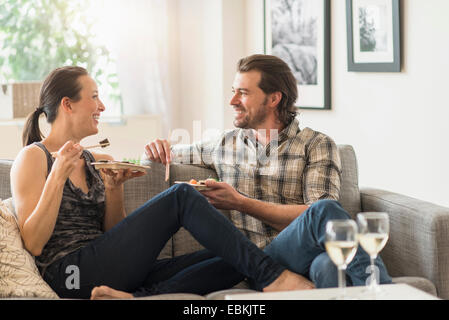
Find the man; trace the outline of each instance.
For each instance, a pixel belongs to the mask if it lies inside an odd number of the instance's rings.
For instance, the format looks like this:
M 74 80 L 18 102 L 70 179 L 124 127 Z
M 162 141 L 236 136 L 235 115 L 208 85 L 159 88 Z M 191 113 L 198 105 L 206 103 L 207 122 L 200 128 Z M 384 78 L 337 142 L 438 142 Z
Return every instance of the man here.
M 341 168 L 337 147 L 331 138 L 310 128 L 300 129 L 294 104 L 298 96 L 296 81 L 287 64 L 277 57 L 266 55 L 253 55 L 239 60 L 233 87 L 233 94 L 230 103 L 235 112 L 234 124 L 237 129 L 224 133 L 218 140 L 202 142 L 187 146 L 181 145 L 170 146 L 169 141 L 157 139 L 145 146 L 145 153 L 149 160 L 162 163 L 173 162 L 203 165 L 216 170 L 221 182 L 207 180 L 205 184 L 213 190 L 202 192 L 216 208 L 230 210 L 231 221 L 258 246 L 264 249 L 268 254 L 291 270 L 312 280 L 316 287 L 332 287 L 337 285 L 337 270 L 325 251 L 325 225 L 328 220 L 350 218 L 338 202 L 340 188 Z M 348 283 L 354 285 L 364 285 L 367 277 L 366 269 L 369 265 L 369 256 L 360 248 L 347 270 Z M 381 283 L 392 282 L 382 261 L 379 257 L 376 262 Z

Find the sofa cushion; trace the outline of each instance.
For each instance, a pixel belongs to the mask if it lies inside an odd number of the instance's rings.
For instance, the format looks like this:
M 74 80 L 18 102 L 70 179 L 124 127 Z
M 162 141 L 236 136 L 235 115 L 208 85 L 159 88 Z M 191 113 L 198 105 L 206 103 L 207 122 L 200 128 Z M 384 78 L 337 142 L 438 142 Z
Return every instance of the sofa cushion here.
M 207 300 L 225 300 L 225 299 L 227 295 L 240 294 L 253 293 L 257 293 L 259 292 L 251 289 L 238 289 L 232 288 L 234 289 L 229 289 L 213 292 L 205 296 Z
M 342 168 L 342 175 L 341 182 L 340 197 L 339 201 L 345 210 L 354 218 L 357 213 L 361 212 L 361 204 L 360 193 L 358 183 L 358 168 L 356 156 L 353 147 L 349 145 L 338 145 L 338 149 L 340 156 Z
M 10 182 L 10 171 L 13 161 L 11 160 L 0 160 L 0 199 L 6 199 L 11 197 Z
M 151 165 L 151 168 L 147 170 L 147 174 L 144 176 L 126 181 L 124 187 L 125 210 L 128 215 L 156 195 L 169 187 L 168 183 L 161 178 L 165 173 L 163 166 Z M 173 254 L 172 238 L 171 237 L 161 251 L 158 258 L 159 259 L 171 258 Z
M 437 296 L 437 291 L 435 285 L 429 280 L 425 278 L 421 277 L 413 277 L 410 276 L 406 277 L 393 277 L 391 282 L 399 284 L 400 283 L 407 284 L 423 291 L 435 296 Z
M 35 297 L 51 299 L 56 299 L 59 297 L 42 278 L 39 273 L 33 257 L 24 248 L 15 215 L 11 211 L 11 199 L 4 202 L 0 201 L 0 297 L 4 298 L 9 297 Z
M 168 294 L 162 294 L 149 296 L 134 298 L 132 299 L 136 300 L 205 300 L 207 299 L 203 296 L 195 294 L 185 293 L 170 293 Z
M 182 227 L 173 237 L 173 256 L 178 256 L 198 251 L 204 249 L 204 247 L 191 235 L 189 231 Z
M 178 164 L 170 167 L 170 184 L 172 184 L 176 181 L 188 181 L 193 178 L 197 180 L 204 180 L 208 178 L 217 178 L 217 173 L 213 170 L 198 166 L 191 165 Z M 173 236 L 173 255 L 177 256 L 193 252 L 200 250 L 204 248 L 197 240 L 193 238 L 189 232 L 186 229 L 182 228 Z M 225 216 L 229 217 L 229 212 L 225 211 L 221 211 Z

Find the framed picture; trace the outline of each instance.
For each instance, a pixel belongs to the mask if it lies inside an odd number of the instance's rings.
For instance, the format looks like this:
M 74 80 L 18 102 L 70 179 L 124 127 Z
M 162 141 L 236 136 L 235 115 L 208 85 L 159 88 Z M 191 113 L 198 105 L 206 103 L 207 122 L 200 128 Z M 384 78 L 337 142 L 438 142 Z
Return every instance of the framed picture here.
M 400 49 L 400 9 L 399 0 L 346 0 L 347 19 L 348 65 L 348 71 L 371 72 L 401 72 Z
M 284 60 L 290 67 L 297 80 L 298 90 L 298 99 L 296 103 L 298 108 L 309 109 L 331 109 L 330 66 L 330 0 L 264 0 L 264 13 L 265 53 L 274 55 Z

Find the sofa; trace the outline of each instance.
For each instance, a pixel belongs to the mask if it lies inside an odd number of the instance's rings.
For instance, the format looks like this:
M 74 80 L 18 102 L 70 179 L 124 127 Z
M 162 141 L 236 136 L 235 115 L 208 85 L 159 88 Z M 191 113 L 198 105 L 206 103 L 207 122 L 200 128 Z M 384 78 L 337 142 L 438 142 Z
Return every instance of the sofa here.
M 390 219 L 390 239 L 381 254 L 394 283 L 405 283 L 437 296 L 443 299 L 449 298 L 449 219 L 449 208 L 447 208 L 399 194 L 373 188 L 359 188 L 357 160 L 354 149 L 349 145 L 338 145 L 342 166 L 342 181 L 340 202 L 353 218 L 359 212 L 379 211 L 388 212 Z M 130 213 L 150 198 L 164 190 L 177 181 L 186 181 L 192 178 L 203 179 L 217 176 L 214 171 L 197 166 L 176 164 L 170 166 L 170 180 L 165 182 L 165 167 L 157 163 L 151 163 L 151 168 L 145 176 L 130 180 L 125 183 L 125 204 L 126 212 Z M 167 243 L 160 254 L 160 258 L 172 257 L 195 251 L 204 248 L 182 227 Z M 242 282 L 232 290 L 212 293 L 206 296 L 179 293 L 154 296 L 145 299 L 223 299 L 225 294 L 239 293 L 251 290 L 247 286 L 246 282 Z M 0 199 L 7 199 L 11 197 L 9 172 L 12 164 L 12 160 L 0 160 Z M 226 215 L 227 211 L 221 211 Z

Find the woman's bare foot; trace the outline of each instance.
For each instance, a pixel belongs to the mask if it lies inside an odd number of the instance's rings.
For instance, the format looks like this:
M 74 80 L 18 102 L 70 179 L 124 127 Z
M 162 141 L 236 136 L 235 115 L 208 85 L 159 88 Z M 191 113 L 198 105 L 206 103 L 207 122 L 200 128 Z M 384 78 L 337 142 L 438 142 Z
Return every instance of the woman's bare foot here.
M 288 270 L 284 270 L 278 278 L 269 285 L 262 290 L 265 292 L 281 291 L 298 290 L 305 290 L 314 289 L 315 287 L 313 283 L 304 277 Z
M 129 293 L 113 289 L 107 286 L 100 286 L 94 288 L 91 293 L 91 300 L 96 300 L 115 299 L 132 299 L 133 295 Z

